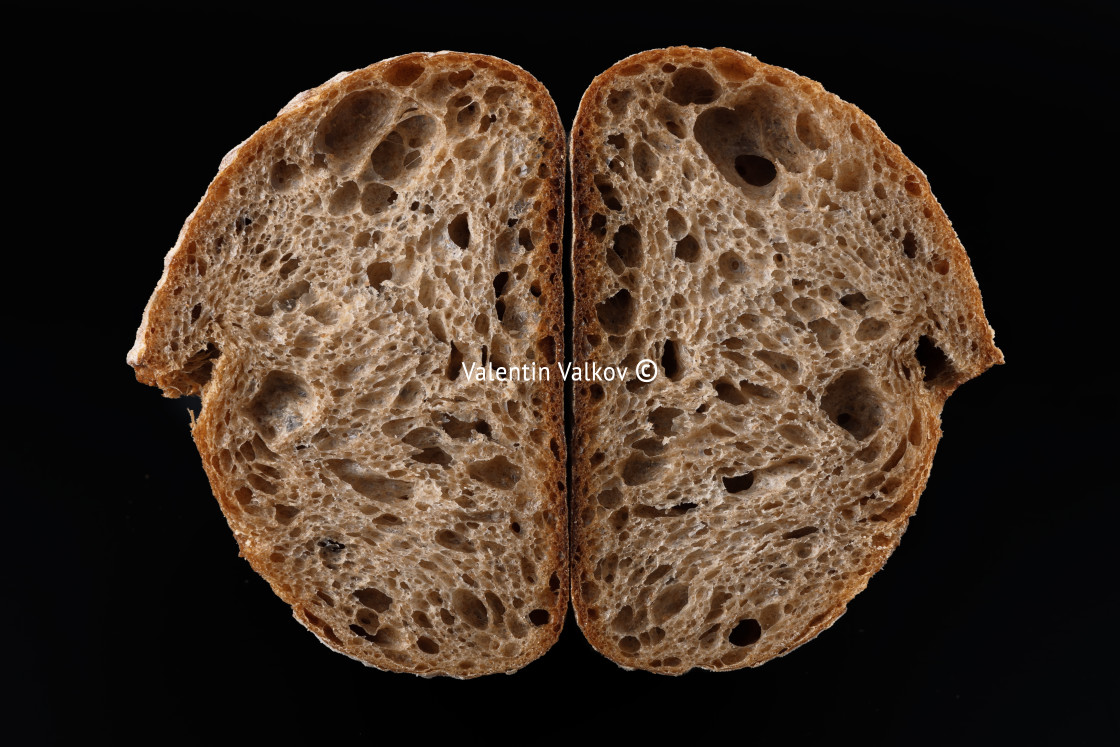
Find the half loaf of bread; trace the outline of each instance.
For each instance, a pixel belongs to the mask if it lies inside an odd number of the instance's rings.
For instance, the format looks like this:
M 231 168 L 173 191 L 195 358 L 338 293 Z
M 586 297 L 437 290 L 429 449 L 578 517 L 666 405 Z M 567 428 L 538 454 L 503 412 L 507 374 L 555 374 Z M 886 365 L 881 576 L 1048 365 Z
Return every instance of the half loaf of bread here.
M 441 52 L 390 59 L 305 92 L 222 161 L 220 171 L 178 236 L 128 358 L 139 379 L 172 397 L 201 393 L 203 409 L 192 431 L 215 494 L 247 560 L 293 608 L 296 618 L 331 648 L 381 669 L 463 677 L 515 670 L 548 650 L 560 632 L 568 599 L 563 408 L 561 381 L 480 381 L 464 372 L 472 365 L 550 364 L 563 349 L 561 254 L 565 136 L 554 103 L 536 79 L 512 64 L 487 56 Z
M 926 483 L 938 438 L 941 408 L 953 389 L 1001 360 L 968 259 L 925 177 L 864 113 L 804 78 L 729 49 L 672 48 L 628 57 L 597 78 L 583 97 L 572 134 L 575 311 L 573 337 L 575 361 L 634 366 L 642 359 L 657 361 L 661 375 L 652 382 L 583 382 L 575 384 L 573 454 L 573 601 L 579 625 L 596 648 L 622 666 L 675 674 L 696 667 L 719 670 L 757 665 L 803 644 L 833 623 L 896 547 Z

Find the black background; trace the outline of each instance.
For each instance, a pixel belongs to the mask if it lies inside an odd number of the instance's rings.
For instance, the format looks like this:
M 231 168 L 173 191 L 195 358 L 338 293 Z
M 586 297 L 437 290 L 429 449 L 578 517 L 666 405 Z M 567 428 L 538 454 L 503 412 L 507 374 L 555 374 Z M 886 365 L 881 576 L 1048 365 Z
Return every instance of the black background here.
M 678 4 L 666 11 L 606 3 L 586 9 L 531 7 L 310 7 L 168 17 L 113 10 L 10 29 L 36 43 L 12 75 L 9 104 L 25 118 L 9 137 L 9 181 L 24 197 L 8 220 L 35 225 L 18 246 L 19 272 L 8 277 L 10 410 L 9 565 L 9 680 L 18 690 L 13 727 L 44 737 L 104 733 L 126 742 L 196 735 L 342 743 L 388 739 L 402 725 L 408 739 L 532 741 L 567 732 L 579 739 L 715 738 L 800 742 L 839 737 L 867 742 L 947 743 L 1009 738 L 1076 743 L 1117 733 L 1113 447 L 1111 269 L 1115 250 L 1114 124 L 1106 116 L 1116 93 L 1106 61 L 1117 21 L 1097 6 L 1066 2 L 1045 12 L 1015 5 L 976 10 L 955 3 L 916 10 L 792 4 L 784 9 Z M 668 677 L 622 670 L 589 648 L 570 616 L 558 645 L 519 673 L 465 682 L 382 673 L 331 652 L 302 627 L 241 558 L 211 492 L 186 426 L 194 400 L 168 400 L 136 382 L 124 359 L 166 252 L 226 153 L 295 95 L 337 73 L 402 53 L 446 49 L 494 54 L 527 68 L 550 89 L 567 128 L 590 79 L 628 54 L 671 44 L 735 47 L 811 78 L 864 109 L 926 174 L 967 249 L 1006 363 L 955 392 L 943 414 L 944 433 L 927 490 L 900 548 L 838 622 L 815 641 L 758 669 Z

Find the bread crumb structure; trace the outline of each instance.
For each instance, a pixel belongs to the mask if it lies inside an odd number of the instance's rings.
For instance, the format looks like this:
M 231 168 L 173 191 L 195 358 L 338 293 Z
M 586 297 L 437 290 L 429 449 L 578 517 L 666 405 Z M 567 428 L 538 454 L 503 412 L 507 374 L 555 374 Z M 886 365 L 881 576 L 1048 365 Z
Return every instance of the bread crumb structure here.
M 542 86 L 522 69 L 489 56 L 445 53 L 399 57 L 335 79 L 298 97 L 228 157 L 170 253 L 129 359 L 141 381 L 158 386 L 169 396 L 201 394 L 204 407 L 192 431 L 214 490 L 244 555 L 312 632 L 332 648 L 382 669 L 464 677 L 515 670 L 545 652 L 559 635 L 568 601 L 563 411 L 561 382 L 474 382 L 462 375 L 462 365 L 552 364 L 563 351 L 561 253 L 565 137 L 555 106 Z
M 573 454 L 573 600 L 579 624 L 596 648 L 623 666 L 675 674 L 696 667 L 718 670 L 757 665 L 801 645 L 832 624 L 897 545 L 927 480 L 940 429 L 942 403 L 957 386 L 1001 361 L 967 257 L 923 175 L 865 114 L 806 79 L 733 50 L 677 48 L 644 53 L 620 62 L 595 80 L 583 98 L 573 131 L 575 362 L 659 360 L 663 374 L 657 380 L 575 384 Z

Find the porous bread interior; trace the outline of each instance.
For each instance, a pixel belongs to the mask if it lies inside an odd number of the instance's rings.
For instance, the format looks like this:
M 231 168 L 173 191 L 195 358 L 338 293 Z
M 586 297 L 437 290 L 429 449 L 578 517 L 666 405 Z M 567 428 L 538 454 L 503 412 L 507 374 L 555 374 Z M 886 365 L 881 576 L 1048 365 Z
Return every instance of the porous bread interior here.
M 599 650 L 624 666 L 676 674 L 692 667 L 730 669 L 762 663 L 808 640 L 834 621 L 896 546 L 926 481 L 937 441 L 942 403 L 955 386 L 1000 361 L 966 255 L 922 175 L 863 113 L 804 78 L 733 51 L 676 48 L 626 59 L 596 80 L 585 96 L 573 128 L 575 360 L 634 365 L 645 357 L 659 362 L 661 376 L 654 381 L 576 383 L 573 449 L 573 601 L 580 626 Z
M 204 409 L 193 431 L 216 494 L 245 555 L 307 627 L 329 646 L 382 669 L 464 677 L 516 669 L 544 652 L 559 634 L 568 600 L 562 391 L 559 382 L 477 382 L 464 375 L 461 364 L 552 363 L 562 345 L 559 249 L 563 180 L 563 133 L 551 99 L 529 74 L 503 61 L 474 54 L 400 57 L 330 82 L 301 96 L 231 156 L 179 238 L 130 358 L 142 380 L 161 385 L 170 396 L 201 391 Z

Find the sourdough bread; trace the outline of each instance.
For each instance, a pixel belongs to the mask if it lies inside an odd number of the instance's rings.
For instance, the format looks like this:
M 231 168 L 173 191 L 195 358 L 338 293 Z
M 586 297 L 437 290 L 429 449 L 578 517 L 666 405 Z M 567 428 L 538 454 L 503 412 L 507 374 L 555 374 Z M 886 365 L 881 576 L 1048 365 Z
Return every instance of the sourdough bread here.
M 548 650 L 561 630 L 568 599 L 562 383 L 477 381 L 464 375 L 463 364 L 552 363 L 562 349 L 561 212 L 563 208 L 564 133 L 553 102 L 538 81 L 511 63 L 477 54 L 412 54 L 339 76 L 301 95 L 228 156 L 168 256 L 128 360 L 141 382 L 159 386 L 168 397 L 201 394 L 203 409 L 191 430 L 213 489 L 244 556 L 319 639 L 335 650 L 381 669 L 462 677 L 515 670 Z
M 732 50 L 677 48 L 646 52 L 622 61 L 594 80 L 581 102 L 572 133 L 574 316 L 574 360 L 634 365 L 646 358 L 659 362 L 661 375 L 653 381 L 575 383 L 572 480 L 573 602 L 578 623 L 597 650 L 624 666 L 676 674 L 694 667 L 722 670 L 756 665 L 794 649 L 832 624 L 896 547 L 926 483 L 938 438 L 941 407 L 955 387 L 1001 361 L 968 259 L 925 177 L 864 113 L 805 78 Z

